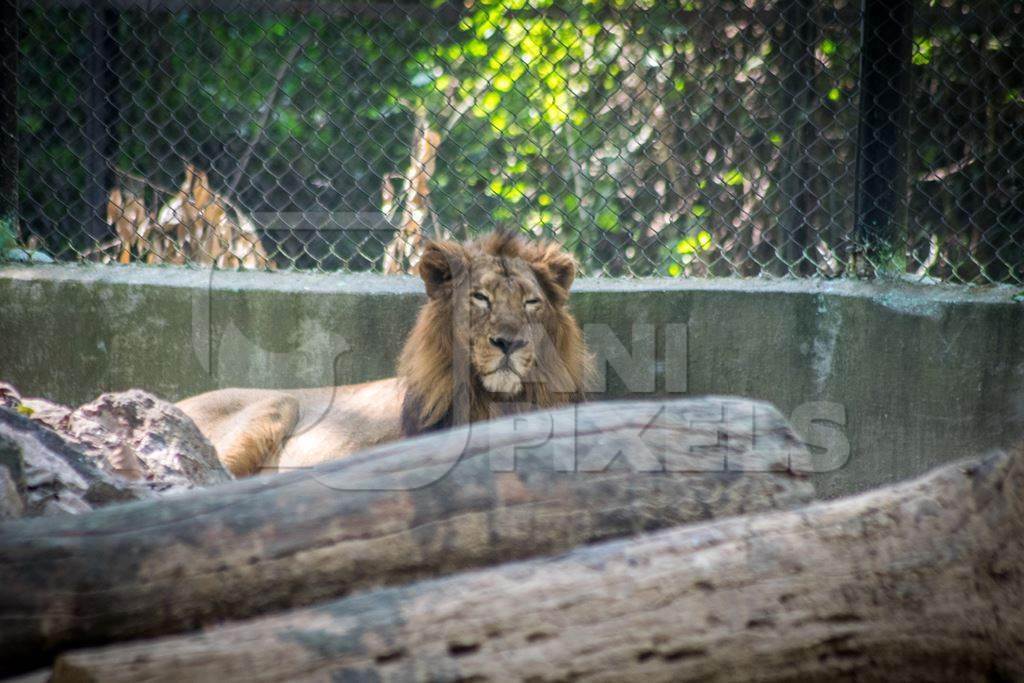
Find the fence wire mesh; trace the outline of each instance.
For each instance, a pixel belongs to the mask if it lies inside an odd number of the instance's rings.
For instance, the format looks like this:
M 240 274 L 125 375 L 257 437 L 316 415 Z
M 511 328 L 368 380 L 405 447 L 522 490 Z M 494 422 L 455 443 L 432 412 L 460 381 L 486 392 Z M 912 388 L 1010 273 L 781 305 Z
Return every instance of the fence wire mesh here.
M 880 270 L 955 282 L 1024 282 L 1024 3 L 993 0 L 754 0 L 717 2 L 694 0 L 463 0 L 459 2 L 311 2 L 303 0 L 22 0 L 5 39 L 16 53 L 17 88 L 5 88 L 5 109 L 16 109 L 17 155 L 15 215 L 4 224 L 9 255 L 41 259 L 193 264 L 199 266 L 407 271 L 423 238 L 462 238 L 500 227 L 555 238 L 574 252 L 587 274 L 659 276 L 760 275 L 834 276 Z

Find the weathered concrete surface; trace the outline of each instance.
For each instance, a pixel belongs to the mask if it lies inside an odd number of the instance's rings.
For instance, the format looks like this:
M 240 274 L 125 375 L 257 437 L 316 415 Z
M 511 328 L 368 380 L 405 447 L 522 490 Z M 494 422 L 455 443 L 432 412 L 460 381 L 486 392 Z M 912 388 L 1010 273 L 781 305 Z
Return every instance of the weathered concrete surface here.
M 816 475 L 819 495 L 829 497 L 904 478 L 940 463 L 1024 439 L 1024 304 L 1013 301 L 1014 289 L 855 282 L 728 280 L 698 281 L 581 279 L 571 303 L 599 355 L 619 343 L 639 356 L 654 337 L 655 358 L 639 357 L 628 387 L 613 369 L 608 372 L 607 389 L 594 398 L 662 395 L 667 387 L 690 394 L 734 394 L 770 401 L 780 408 L 818 449 L 823 473 Z M 367 380 L 391 375 L 402 340 L 423 297 L 418 279 L 360 274 L 233 273 L 146 267 L 0 266 L 0 376 L 25 392 L 76 405 L 103 392 L 138 387 L 171 399 L 222 386 L 311 386 Z

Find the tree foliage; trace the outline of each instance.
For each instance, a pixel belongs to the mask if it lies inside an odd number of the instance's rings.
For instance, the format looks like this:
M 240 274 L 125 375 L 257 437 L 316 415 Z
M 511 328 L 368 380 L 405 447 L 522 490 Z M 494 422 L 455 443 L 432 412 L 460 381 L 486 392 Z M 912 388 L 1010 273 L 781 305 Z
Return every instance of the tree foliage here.
M 451 21 L 443 10 L 401 18 L 401 10 L 336 18 L 319 12 L 285 15 L 124 11 L 119 18 L 117 167 L 172 187 L 187 162 L 210 172 L 211 184 L 255 215 L 267 238 L 299 266 L 377 267 L 390 234 L 360 217 L 381 210 L 387 183 L 408 173 L 420 121 L 440 140 L 429 183 L 429 233 L 465 236 L 503 226 L 557 238 L 575 251 L 589 272 L 669 275 L 802 272 L 841 274 L 852 232 L 857 123 L 858 8 L 848 0 L 814 2 L 810 69 L 794 82 L 793 42 L 801 39 L 787 21 L 786 0 L 678 0 L 473 0 Z M 1024 166 L 1024 66 L 1020 62 L 1024 25 L 1019 2 L 937 0 L 919 4 L 915 29 L 908 270 L 953 279 L 1021 279 Z M 87 12 L 30 7 L 24 11 L 20 110 L 22 230 L 41 236 L 48 249 L 67 255 L 84 248 L 84 94 L 87 88 Z M 308 232 L 283 231 L 281 214 L 302 214 L 288 225 Z M 796 220 L 807 228 L 798 235 L 786 223 Z

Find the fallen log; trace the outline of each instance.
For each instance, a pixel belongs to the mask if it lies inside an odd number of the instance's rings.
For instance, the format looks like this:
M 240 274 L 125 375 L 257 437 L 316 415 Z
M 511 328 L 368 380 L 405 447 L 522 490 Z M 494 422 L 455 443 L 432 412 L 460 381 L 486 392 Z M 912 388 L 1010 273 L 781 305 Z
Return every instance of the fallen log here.
M 54 681 L 194 680 L 199 681 L 389 680 L 478 681 L 501 680 L 787 681 L 806 680 L 1024 681 L 1024 453 L 1024 449 L 966 464 L 946 466 L 923 478 L 851 498 L 790 511 L 716 521 L 577 549 L 555 560 L 532 560 L 394 588 L 380 589 L 311 608 L 213 629 L 203 633 L 65 654 L 56 661 Z
M 49 664 L 56 652 L 72 647 L 183 631 L 209 624 L 314 603 L 361 588 L 400 583 L 468 568 L 567 550 L 578 545 L 682 523 L 766 509 L 793 507 L 811 499 L 811 484 L 786 470 L 808 469 L 807 451 L 772 406 L 738 399 L 709 398 L 656 403 L 600 403 L 498 420 L 391 444 L 345 460 L 302 471 L 241 481 L 156 502 L 118 506 L 67 519 L 27 520 L 0 525 L 0 670 L 11 673 Z

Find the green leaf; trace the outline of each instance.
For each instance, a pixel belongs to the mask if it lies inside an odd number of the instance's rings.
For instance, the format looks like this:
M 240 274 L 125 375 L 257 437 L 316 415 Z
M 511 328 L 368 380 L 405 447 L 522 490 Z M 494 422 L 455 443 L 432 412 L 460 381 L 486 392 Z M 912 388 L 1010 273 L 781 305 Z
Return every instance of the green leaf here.
M 930 38 L 924 37 L 915 38 L 912 56 L 912 63 L 915 65 L 926 65 L 931 61 L 932 51 L 932 43 Z
M 700 231 L 697 235 L 697 244 L 702 251 L 708 251 L 712 246 L 713 239 L 711 234 L 706 231 Z
M 497 75 L 492 82 L 492 87 L 497 91 L 502 93 L 510 91 L 513 86 L 513 82 L 511 78 L 505 74 Z
M 675 248 L 676 253 L 681 254 L 689 254 L 693 253 L 695 249 L 692 238 L 687 237 L 678 242 Z
M 601 211 L 596 218 L 596 225 L 603 230 L 609 231 L 613 231 L 618 227 L 619 219 L 617 211 L 610 207 L 607 207 Z
M 472 39 L 464 47 L 466 53 L 473 57 L 485 57 L 488 53 L 488 46 L 484 41 L 477 39 Z
M 539 154 L 540 150 L 538 146 L 533 142 L 528 140 L 523 142 L 519 146 L 518 151 L 520 154 L 529 156 Z
M 488 91 L 481 100 L 481 108 L 486 112 L 492 112 L 501 104 L 501 96 L 498 92 L 492 91 Z
M 492 127 L 499 133 L 504 131 L 507 129 L 509 122 L 509 118 L 508 113 L 504 110 L 498 110 L 491 114 L 489 118 L 489 121 Z
M 513 203 L 518 203 L 525 195 L 525 185 L 521 182 L 517 182 L 513 185 L 506 187 L 502 194 L 505 199 Z
M 563 90 L 553 95 L 549 93 L 544 96 L 543 100 L 544 114 L 544 118 L 547 123 L 553 127 L 561 125 L 567 118 L 569 109 L 569 98 L 567 93 Z
M 743 173 L 738 169 L 732 169 L 722 176 L 722 181 L 729 186 L 737 186 L 742 185 L 745 179 Z
M 695 235 L 688 236 L 679 241 L 675 248 L 676 253 L 683 255 L 689 255 L 701 251 L 708 251 L 712 246 L 712 237 L 710 233 L 706 231 L 701 231 Z

